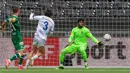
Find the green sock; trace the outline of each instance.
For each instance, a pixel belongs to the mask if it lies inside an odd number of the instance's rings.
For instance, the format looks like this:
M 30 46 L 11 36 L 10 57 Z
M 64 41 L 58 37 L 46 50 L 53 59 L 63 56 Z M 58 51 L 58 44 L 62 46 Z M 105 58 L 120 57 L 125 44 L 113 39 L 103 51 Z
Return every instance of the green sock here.
M 23 55 L 20 57 L 19 64 L 20 65 L 22 65 L 22 63 L 24 59 L 25 55 Z
M 60 64 L 63 64 L 64 60 L 64 53 L 61 53 L 60 56 Z
M 87 59 L 87 57 L 86 52 L 82 52 L 81 55 L 82 53 L 82 57 L 84 61 L 85 63 Z
M 10 59 L 11 62 L 16 59 L 19 58 L 20 58 L 20 53 L 16 53 L 18 54 L 14 54 Z

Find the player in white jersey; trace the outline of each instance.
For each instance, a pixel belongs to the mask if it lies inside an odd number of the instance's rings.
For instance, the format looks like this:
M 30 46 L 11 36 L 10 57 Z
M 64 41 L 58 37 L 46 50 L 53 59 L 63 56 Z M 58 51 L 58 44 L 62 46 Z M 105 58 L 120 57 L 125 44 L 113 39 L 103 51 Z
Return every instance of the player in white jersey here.
M 33 48 L 29 55 L 28 59 L 26 63 L 25 68 L 27 68 L 30 62 L 31 65 L 33 65 L 33 61 L 37 58 L 43 54 L 44 54 L 44 46 L 47 39 L 48 34 L 51 33 L 52 34 L 54 30 L 54 23 L 55 25 L 54 21 L 50 18 L 52 16 L 52 12 L 50 10 L 46 10 L 44 13 L 44 15 L 36 16 L 34 16 L 34 13 L 32 13 L 30 14 L 30 18 L 28 19 L 33 20 L 39 20 L 38 24 L 34 37 L 33 44 Z M 37 54 L 36 52 L 36 48 L 38 48 Z M 36 54 L 33 56 L 33 55 L 35 52 Z

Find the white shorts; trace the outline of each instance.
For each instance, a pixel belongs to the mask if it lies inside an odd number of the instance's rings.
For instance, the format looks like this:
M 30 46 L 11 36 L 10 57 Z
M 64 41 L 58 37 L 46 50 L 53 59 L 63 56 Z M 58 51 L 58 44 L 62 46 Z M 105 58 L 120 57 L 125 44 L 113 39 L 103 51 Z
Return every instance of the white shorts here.
M 33 45 L 36 45 L 38 47 L 44 46 L 46 42 L 46 40 L 44 39 L 39 38 L 35 36 L 33 40 Z

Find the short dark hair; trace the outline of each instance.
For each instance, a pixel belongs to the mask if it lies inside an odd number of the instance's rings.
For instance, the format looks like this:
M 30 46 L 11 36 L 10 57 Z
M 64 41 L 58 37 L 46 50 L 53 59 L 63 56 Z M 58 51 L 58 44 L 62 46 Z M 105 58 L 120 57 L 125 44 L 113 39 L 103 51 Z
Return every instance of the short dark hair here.
M 18 7 L 12 7 L 12 9 L 13 13 L 17 13 L 20 8 Z
M 79 18 L 78 21 L 78 22 L 83 21 L 84 23 L 84 19 L 83 18 Z
M 43 13 L 47 16 L 50 17 L 52 16 L 52 11 L 48 9 Z

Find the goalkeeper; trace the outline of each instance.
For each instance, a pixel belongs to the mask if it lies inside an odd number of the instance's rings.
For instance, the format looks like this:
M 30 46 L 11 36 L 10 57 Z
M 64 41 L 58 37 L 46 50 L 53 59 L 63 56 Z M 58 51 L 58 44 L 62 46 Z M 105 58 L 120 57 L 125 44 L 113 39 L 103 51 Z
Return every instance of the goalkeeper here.
M 73 28 L 68 41 L 69 41 L 69 46 L 68 46 L 64 49 L 61 51 L 60 58 L 60 67 L 59 65 L 58 69 L 64 69 L 63 62 L 64 62 L 64 58 L 66 54 L 75 54 L 73 53 L 77 52 L 82 55 L 82 57 L 85 63 L 84 65 L 87 70 L 88 68 L 87 60 L 86 49 L 88 46 L 87 42 L 86 42 L 89 37 L 93 42 L 94 42 L 100 46 L 98 47 L 102 47 L 103 46 L 102 42 L 98 41 L 91 33 L 89 29 L 87 29 L 84 25 L 84 19 L 80 19 L 82 18 L 78 19 L 78 23 L 77 27 Z

